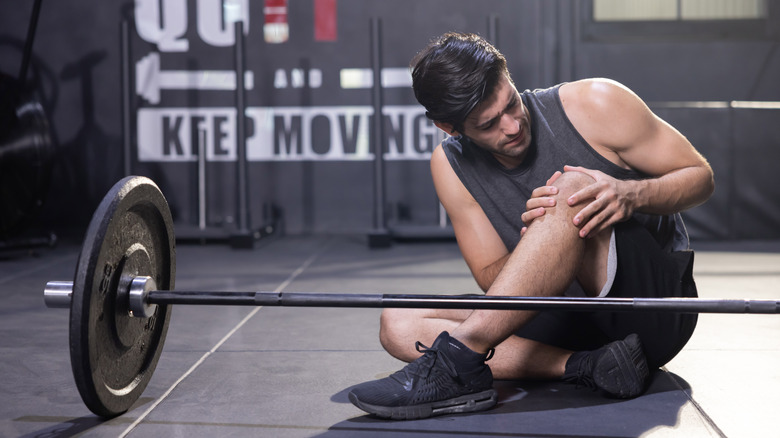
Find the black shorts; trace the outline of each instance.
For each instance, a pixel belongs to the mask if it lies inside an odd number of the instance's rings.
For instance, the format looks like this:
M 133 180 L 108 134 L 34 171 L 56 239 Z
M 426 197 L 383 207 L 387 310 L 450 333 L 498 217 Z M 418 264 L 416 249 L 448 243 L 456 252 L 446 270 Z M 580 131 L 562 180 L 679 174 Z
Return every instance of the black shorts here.
M 691 337 L 697 322 L 697 315 L 668 312 L 606 312 L 556 311 L 541 311 L 537 316 L 517 332 L 518 336 L 576 351 L 596 349 L 612 341 L 622 339 L 632 333 L 638 334 L 643 344 L 648 363 L 653 368 L 660 367 L 672 359 L 684 346 Z M 692 275 L 693 251 L 668 252 L 663 250 L 649 232 L 638 222 L 631 220 L 615 226 L 615 239 L 617 254 L 617 269 L 613 284 L 607 296 L 619 298 L 648 297 L 697 297 L 697 291 Z

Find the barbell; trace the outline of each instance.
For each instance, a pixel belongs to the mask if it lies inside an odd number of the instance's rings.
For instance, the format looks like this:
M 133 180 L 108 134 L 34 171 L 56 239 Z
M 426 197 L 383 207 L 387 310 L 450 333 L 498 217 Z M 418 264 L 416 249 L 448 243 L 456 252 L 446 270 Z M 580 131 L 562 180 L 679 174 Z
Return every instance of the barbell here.
M 131 175 L 116 183 L 103 199 L 91 219 L 79 257 L 73 281 L 49 281 L 44 289 L 44 302 L 49 307 L 70 307 L 69 335 L 71 364 L 76 384 L 83 401 L 92 412 L 103 417 L 115 417 L 127 411 L 138 399 L 150 380 L 160 356 L 170 320 L 170 304 L 378 308 L 433 308 L 515 310 L 638 311 L 693 313 L 743 313 L 780 314 L 780 300 L 709 299 L 691 298 L 590 298 L 465 295 L 350 294 L 289 292 L 186 291 L 174 289 L 175 271 L 175 242 L 172 218 L 167 201 L 156 184 L 148 178 Z

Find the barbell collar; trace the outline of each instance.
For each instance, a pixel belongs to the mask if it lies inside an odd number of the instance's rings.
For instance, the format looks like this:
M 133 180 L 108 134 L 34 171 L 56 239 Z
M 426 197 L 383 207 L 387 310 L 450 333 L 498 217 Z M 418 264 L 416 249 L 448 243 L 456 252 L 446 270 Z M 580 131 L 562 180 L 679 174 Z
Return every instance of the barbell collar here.
M 46 283 L 44 294 L 44 301 L 46 306 L 50 308 L 70 308 L 72 299 L 73 281 L 50 281 Z
M 146 276 L 139 276 L 132 279 L 129 286 L 128 293 L 128 307 L 132 316 L 146 318 L 151 317 L 157 309 L 157 305 L 149 303 L 148 297 L 151 292 L 157 289 L 157 285 L 153 278 Z

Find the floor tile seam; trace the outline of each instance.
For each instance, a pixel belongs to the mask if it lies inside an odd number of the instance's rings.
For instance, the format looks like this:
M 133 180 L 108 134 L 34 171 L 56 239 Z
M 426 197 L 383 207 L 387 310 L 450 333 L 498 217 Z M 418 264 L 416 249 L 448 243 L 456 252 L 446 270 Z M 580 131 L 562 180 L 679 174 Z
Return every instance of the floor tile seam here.
M 745 271 L 701 271 L 693 273 L 694 277 L 747 277 L 780 277 L 780 271 L 773 270 L 751 271 L 747 270 Z
M 230 349 L 220 348 L 219 350 L 211 352 L 206 350 L 170 350 L 166 349 L 166 353 L 180 353 L 184 354 L 193 353 L 200 353 L 204 354 L 209 352 L 213 355 L 230 354 L 236 354 L 275 353 L 383 353 L 386 351 L 378 348 L 376 349 L 239 349 Z
M 134 421 L 118 436 L 124 438 L 146 419 L 173 391 L 203 363 L 212 355 L 236 332 L 252 318 L 263 306 L 258 306 L 247 315 L 215 345 L 209 351 L 204 354 L 156 400 Z M 320 245 L 297 269 L 288 276 L 288 278 L 277 287 L 273 292 L 281 293 L 319 257 L 324 253 L 327 248 L 331 245 L 332 239 L 328 239 L 325 243 Z
M 400 422 L 375 420 L 370 422 L 364 421 L 356 421 L 351 423 L 321 424 L 248 423 L 228 422 L 223 422 L 156 420 L 149 420 L 144 424 L 163 426 L 183 426 L 221 428 L 239 428 L 259 431 L 263 431 L 265 436 L 272 436 L 271 432 L 307 431 L 318 432 L 323 435 L 329 436 L 336 434 L 341 435 L 345 433 L 358 434 L 362 436 L 392 436 L 396 437 L 405 436 L 415 437 L 422 436 L 453 436 L 476 437 L 550 438 L 576 437 L 599 438 L 631 438 L 631 436 L 623 435 L 592 435 L 552 434 L 510 431 L 506 432 L 472 428 L 468 426 L 463 426 L 459 429 L 448 428 L 444 425 L 434 424 L 425 428 L 417 428 L 412 425 L 401 427 Z M 365 417 L 365 414 L 359 414 L 346 420 L 346 422 Z
M 698 352 L 721 353 L 730 353 L 734 352 L 747 353 L 775 353 L 780 352 L 780 348 L 714 348 L 692 347 L 688 347 L 683 350 L 685 352 Z
M 727 436 L 717 425 L 714 420 L 694 398 L 691 391 L 683 387 L 670 371 L 665 367 L 660 367 L 677 388 L 681 392 L 682 392 L 707 425 L 711 427 L 714 432 L 717 433 L 720 438 L 727 438 Z
M 315 273 L 309 274 L 307 278 L 327 278 L 332 276 L 334 280 L 353 279 L 357 280 L 374 279 L 398 279 L 401 274 L 404 279 L 429 279 L 470 279 L 474 277 L 469 273 L 462 273 L 422 272 L 418 272 L 414 273 L 401 270 L 398 272 L 373 272 L 365 271 L 357 273 L 353 271 L 349 272 L 350 275 L 336 278 L 333 275 L 334 270 L 329 270 L 325 273 Z

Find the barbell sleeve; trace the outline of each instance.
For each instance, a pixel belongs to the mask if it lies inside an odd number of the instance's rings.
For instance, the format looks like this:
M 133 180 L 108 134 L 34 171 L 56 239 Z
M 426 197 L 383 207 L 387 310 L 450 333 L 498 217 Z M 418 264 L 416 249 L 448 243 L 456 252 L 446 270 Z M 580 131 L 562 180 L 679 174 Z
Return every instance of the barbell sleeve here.
M 46 306 L 50 308 L 70 308 L 72 297 L 73 281 L 48 281 L 44 290 L 44 301 Z

